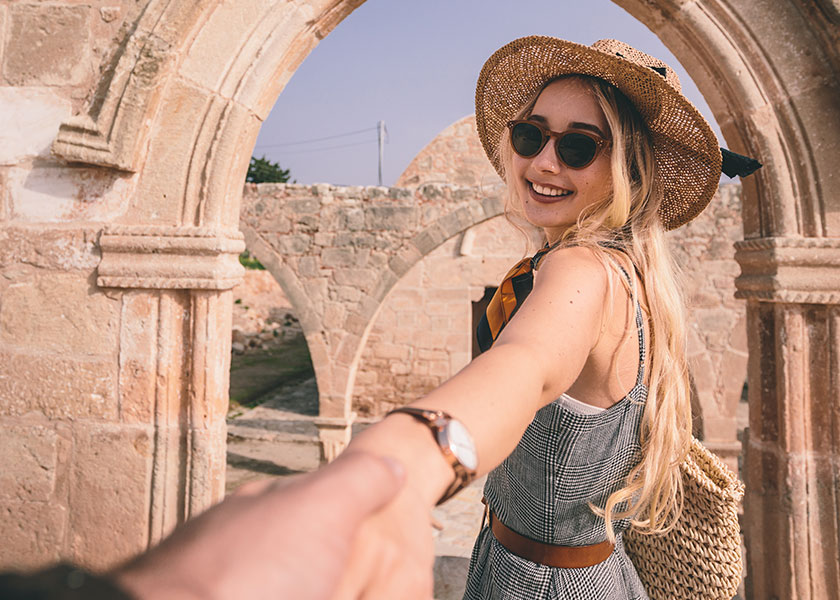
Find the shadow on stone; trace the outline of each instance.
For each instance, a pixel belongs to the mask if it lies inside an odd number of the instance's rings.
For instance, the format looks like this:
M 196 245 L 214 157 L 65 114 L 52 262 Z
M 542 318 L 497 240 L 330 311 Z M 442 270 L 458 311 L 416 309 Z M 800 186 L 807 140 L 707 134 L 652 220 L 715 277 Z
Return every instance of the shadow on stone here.
M 286 476 L 304 472 L 298 470 L 290 469 L 286 467 L 267 460 L 256 459 L 231 452 L 227 452 L 227 457 L 228 465 L 241 469 L 245 469 L 249 471 L 261 473 L 274 476 Z
M 434 566 L 434 596 L 435 600 L 462 600 L 465 588 L 466 579 L 470 562 L 468 558 L 452 556 L 436 556 Z

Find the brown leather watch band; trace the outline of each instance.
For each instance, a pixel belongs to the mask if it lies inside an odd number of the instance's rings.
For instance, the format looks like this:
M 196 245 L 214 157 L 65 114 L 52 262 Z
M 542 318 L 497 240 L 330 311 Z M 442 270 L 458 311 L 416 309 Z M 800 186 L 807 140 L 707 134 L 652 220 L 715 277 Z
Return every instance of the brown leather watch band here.
M 454 475 L 453 481 L 440 498 L 436 504 L 440 505 L 468 485 L 475 477 L 475 471 L 468 468 L 462 464 L 450 448 L 444 446 L 441 439 L 441 431 L 449 421 L 455 420 L 447 413 L 440 410 L 424 409 L 416 407 L 401 407 L 388 412 L 386 416 L 396 413 L 403 413 L 414 417 L 428 426 L 432 432 L 435 440 L 438 444 L 445 459 L 453 469 Z

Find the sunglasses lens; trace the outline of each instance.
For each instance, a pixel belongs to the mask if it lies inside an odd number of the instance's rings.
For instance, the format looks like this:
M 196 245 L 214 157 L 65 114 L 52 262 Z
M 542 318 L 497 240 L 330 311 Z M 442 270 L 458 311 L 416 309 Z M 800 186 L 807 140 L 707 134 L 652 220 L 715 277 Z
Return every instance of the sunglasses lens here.
M 579 133 L 568 133 L 558 138 L 556 146 L 557 152 L 564 163 L 573 168 L 580 168 L 585 166 L 593 160 L 598 148 L 596 141 L 592 138 L 586 135 Z
M 524 157 L 530 157 L 536 155 L 542 148 L 544 144 L 543 135 L 539 128 L 529 123 L 518 123 L 511 129 L 511 144 L 516 153 Z

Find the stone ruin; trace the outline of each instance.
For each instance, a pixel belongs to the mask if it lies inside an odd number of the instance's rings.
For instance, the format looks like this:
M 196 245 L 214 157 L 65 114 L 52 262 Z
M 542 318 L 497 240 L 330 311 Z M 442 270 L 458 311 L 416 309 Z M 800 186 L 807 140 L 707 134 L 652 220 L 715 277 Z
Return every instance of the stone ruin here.
M 360 214 L 382 197 L 408 197 L 420 207 L 448 194 L 501 194 L 500 180 L 484 157 L 475 130 L 475 120 L 471 115 L 450 126 L 424 148 L 397 181 L 411 185 L 392 189 L 264 184 L 245 186 L 242 227 L 249 247 L 285 289 L 302 286 L 306 292 L 304 305 L 298 306 L 279 292 L 277 304 L 305 312 L 323 302 L 330 315 L 349 311 L 377 277 L 376 266 L 394 259 L 396 250 L 381 260 L 374 251 L 396 230 L 402 235 L 411 228 L 411 218 L 371 219 L 358 236 L 344 232 L 353 217 L 338 217 L 338 231 L 323 231 L 323 224 L 334 220 L 334 209 L 342 215 Z M 454 234 L 411 267 L 384 297 L 351 369 L 354 373 L 350 422 L 357 417 L 373 418 L 428 393 L 462 368 L 474 357 L 475 309 L 489 289 L 494 289 L 509 268 L 533 247 L 538 236 L 519 231 L 501 214 Z M 741 404 L 747 369 L 746 315 L 744 303 L 734 298 L 737 270 L 733 244 L 742 237 L 739 184 L 724 184 L 706 212 L 691 224 L 668 234 L 686 278 L 690 315 L 688 334 L 697 434 L 737 471 L 741 446 L 737 431 L 746 425 Z M 319 364 L 317 352 L 313 358 L 319 390 L 347 386 L 345 380 L 329 381 L 330 364 Z M 332 321 L 316 332 L 303 327 L 309 339 L 332 335 L 337 323 Z M 311 255 L 311 246 L 320 247 L 321 260 Z M 401 205 L 400 214 L 411 215 L 411 206 Z M 336 253 L 345 257 L 341 263 L 334 260 Z M 304 258 L 288 260 L 297 253 Z
M 233 288 L 243 277 L 236 256 L 253 241 L 238 225 L 255 216 L 242 209 L 242 182 L 260 125 L 288 80 L 309 52 L 363 0 L 323 0 L 260 2 L 131 0 L 0 2 L 0 515 L 0 565 L 27 568 L 64 558 L 99 569 L 156 543 L 178 523 L 220 499 L 224 494 L 225 434 Z M 840 143 L 840 4 L 835 0 L 739 1 L 617 0 L 618 4 L 648 26 L 679 58 L 705 96 L 731 150 L 760 157 L 765 167 L 741 187 L 742 234 L 735 246 L 734 294 L 745 302 L 749 425 L 745 441 L 745 527 L 749 573 L 747 598 L 837 599 L 840 595 L 839 507 L 840 455 L 840 211 L 836 166 Z M 357 366 L 382 299 L 416 263 L 446 241 L 500 214 L 500 199 L 489 190 L 426 185 L 405 193 L 391 190 L 278 189 L 274 192 L 327 219 L 288 223 L 299 238 L 277 230 L 289 300 L 303 307 L 308 293 L 322 298 L 298 314 L 315 362 L 332 365 L 332 373 L 318 373 L 323 447 L 332 453 L 346 440 Z M 359 286 L 356 273 L 343 281 L 308 270 L 320 264 L 372 270 L 376 280 Z M 742 358 L 737 337 L 698 341 L 715 345 L 721 373 Z M 365 241 L 367 218 L 394 228 L 385 236 Z M 351 235 L 342 251 L 322 234 Z M 715 389 L 723 383 L 696 378 L 697 389 Z M 705 411 L 703 428 L 710 432 L 715 412 Z M 339 311 L 330 290 L 347 295 Z M 697 239 L 690 251 L 716 242 Z

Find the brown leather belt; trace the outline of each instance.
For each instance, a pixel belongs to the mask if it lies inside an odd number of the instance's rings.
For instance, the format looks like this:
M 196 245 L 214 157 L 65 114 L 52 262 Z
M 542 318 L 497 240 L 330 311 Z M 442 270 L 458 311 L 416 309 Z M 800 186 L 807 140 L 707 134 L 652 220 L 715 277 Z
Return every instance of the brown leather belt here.
M 533 562 L 553 567 L 564 568 L 580 568 L 593 566 L 602 562 L 608 558 L 614 549 L 614 545 L 607 540 L 596 544 L 585 546 L 563 546 L 548 544 L 527 538 L 507 527 L 489 511 L 490 526 L 493 534 L 499 543 L 512 553 Z

